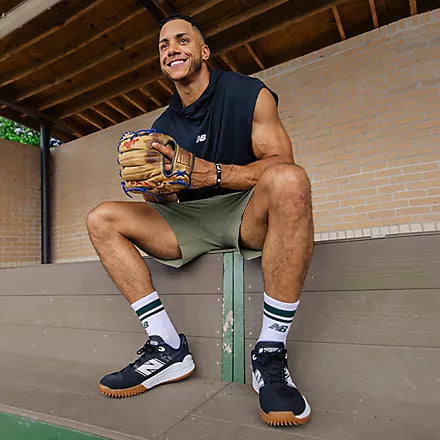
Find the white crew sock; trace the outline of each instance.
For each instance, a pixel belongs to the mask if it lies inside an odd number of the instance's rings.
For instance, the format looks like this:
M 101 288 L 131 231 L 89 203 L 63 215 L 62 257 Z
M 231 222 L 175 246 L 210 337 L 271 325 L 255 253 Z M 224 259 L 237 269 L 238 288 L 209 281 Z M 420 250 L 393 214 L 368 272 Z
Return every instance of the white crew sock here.
M 300 301 L 293 303 L 287 303 L 279 301 L 270 297 L 264 292 L 264 304 L 262 329 L 257 342 L 264 341 L 276 341 L 286 343 L 288 333 L 298 306 Z
M 132 308 L 136 313 L 149 336 L 156 335 L 160 336 L 167 344 L 176 349 L 180 346 L 180 338 L 167 313 L 156 291 L 138 300 L 131 305 Z

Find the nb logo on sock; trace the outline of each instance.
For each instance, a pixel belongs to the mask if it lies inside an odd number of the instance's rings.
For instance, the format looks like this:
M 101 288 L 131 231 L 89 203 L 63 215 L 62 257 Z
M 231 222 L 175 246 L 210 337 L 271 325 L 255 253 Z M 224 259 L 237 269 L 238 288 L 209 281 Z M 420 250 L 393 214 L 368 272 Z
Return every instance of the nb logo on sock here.
M 150 327 L 149 326 L 148 321 L 144 321 L 143 323 L 143 327 L 146 328 Z
M 274 323 L 269 328 L 279 332 L 283 332 L 283 333 L 287 331 L 288 326 L 282 325 L 281 325 Z

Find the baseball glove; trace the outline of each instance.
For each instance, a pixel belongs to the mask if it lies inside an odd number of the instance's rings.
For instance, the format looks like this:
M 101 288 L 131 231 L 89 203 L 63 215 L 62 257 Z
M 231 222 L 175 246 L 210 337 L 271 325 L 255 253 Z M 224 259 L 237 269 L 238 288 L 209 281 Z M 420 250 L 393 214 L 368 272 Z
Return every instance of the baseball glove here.
M 131 198 L 130 192 L 139 193 L 147 193 L 160 199 L 160 195 L 167 195 L 175 193 L 183 189 L 190 188 L 191 176 L 194 164 L 194 155 L 180 147 L 176 141 L 170 136 L 155 132 L 155 130 L 140 130 L 124 132 L 118 144 L 118 163 L 120 167 L 121 184 L 124 191 Z M 167 146 L 171 146 L 174 151 L 172 159 L 166 158 L 163 154 L 152 147 L 153 141 Z

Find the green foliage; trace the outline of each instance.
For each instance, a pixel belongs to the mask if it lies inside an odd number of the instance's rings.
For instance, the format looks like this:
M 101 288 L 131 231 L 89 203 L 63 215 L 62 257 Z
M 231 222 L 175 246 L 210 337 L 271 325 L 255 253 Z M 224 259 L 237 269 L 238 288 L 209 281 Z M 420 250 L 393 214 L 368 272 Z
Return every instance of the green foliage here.
M 24 126 L 20 124 L 0 116 L 0 138 L 1 138 L 18 142 L 25 144 L 39 146 L 40 144 L 40 134 L 36 131 Z M 54 147 L 58 146 L 62 144 L 62 142 L 54 138 L 50 138 L 50 146 Z

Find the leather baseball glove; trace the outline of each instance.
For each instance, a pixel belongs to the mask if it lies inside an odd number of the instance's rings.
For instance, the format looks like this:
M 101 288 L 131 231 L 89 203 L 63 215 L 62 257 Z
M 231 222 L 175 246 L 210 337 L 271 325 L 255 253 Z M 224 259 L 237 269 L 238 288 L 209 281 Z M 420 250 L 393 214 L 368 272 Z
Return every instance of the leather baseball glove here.
M 157 133 L 153 130 L 139 130 L 124 132 L 118 144 L 118 163 L 120 167 L 121 184 L 124 191 L 131 198 L 130 192 L 139 193 L 147 193 L 156 197 L 172 194 L 191 187 L 191 175 L 194 165 L 194 155 L 181 147 L 172 137 L 165 134 Z M 175 151 L 171 161 L 161 153 L 152 147 L 153 141 L 171 147 Z

